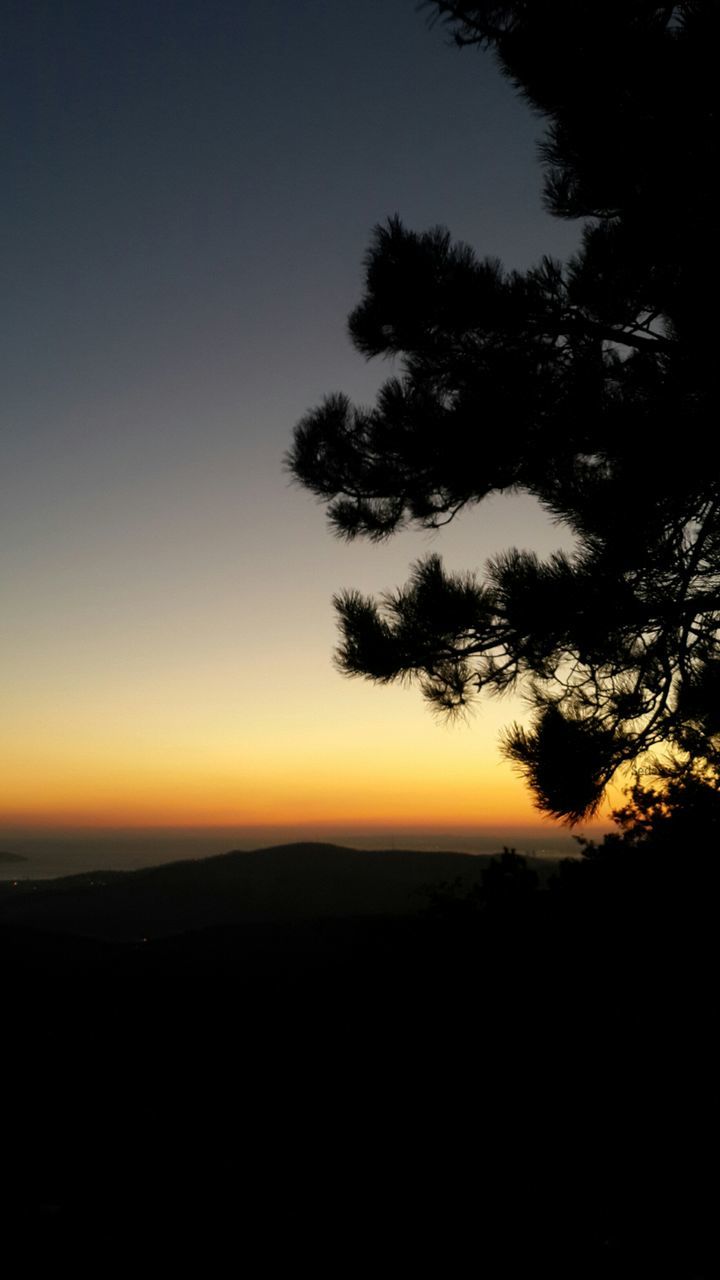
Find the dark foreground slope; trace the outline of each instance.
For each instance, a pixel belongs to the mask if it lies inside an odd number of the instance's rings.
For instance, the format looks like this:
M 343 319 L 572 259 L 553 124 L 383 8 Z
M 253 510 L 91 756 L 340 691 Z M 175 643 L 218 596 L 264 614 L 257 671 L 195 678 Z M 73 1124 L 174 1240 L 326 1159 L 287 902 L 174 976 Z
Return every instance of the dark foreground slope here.
M 209 1274 L 220 1268 L 221 1246 L 245 1269 L 257 1252 L 265 1270 L 305 1267 L 332 1275 L 421 1266 L 450 1276 L 471 1266 L 488 1276 L 703 1276 L 711 1250 L 711 1187 L 700 1170 L 711 1136 L 706 1108 L 712 1082 L 707 928 L 685 894 L 654 891 L 643 875 L 625 886 L 568 876 L 555 889 L 528 885 L 519 868 L 476 895 L 461 884 L 437 894 L 429 912 L 414 888 L 433 879 L 426 863 L 409 873 L 404 860 L 312 847 L 211 860 L 216 887 L 195 900 L 196 910 L 217 912 L 232 897 L 231 882 L 263 866 L 268 878 L 249 912 L 248 879 L 243 880 L 244 919 L 213 917 L 181 934 L 167 930 L 169 915 L 187 920 L 193 869 L 174 867 L 101 886 L 57 884 L 44 902 L 32 888 L 5 909 L 5 1192 L 25 1258 L 88 1255 L 96 1268 L 127 1247 L 132 1267 L 163 1266 L 176 1254 Z M 116 929 L 110 938 L 61 934 L 58 921 L 85 918 L 125 920 L 127 885 L 137 885 L 157 930 L 145 944 Z M 376 909 L 335 914 L 351 883 Z M 46 927 L 54 910 L 55 932 L 28 927 L 39 907 Z M 299 901 L 293 876 L 301 865 L 308 895 Z M 373 897 L 364 876 L 378 874 L 385 894 Z M 172 903 L 160 911 L 163 883 Z

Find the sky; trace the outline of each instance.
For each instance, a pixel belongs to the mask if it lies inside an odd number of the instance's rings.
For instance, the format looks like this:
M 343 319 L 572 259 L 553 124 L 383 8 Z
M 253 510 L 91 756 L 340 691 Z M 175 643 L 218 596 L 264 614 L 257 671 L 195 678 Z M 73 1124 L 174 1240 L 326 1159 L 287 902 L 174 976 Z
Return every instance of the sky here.
M 541 208 L 537 145 L 543 127 L 481 51 L 457 51 L 412 0 L 276 0 L 272 5 L 231 0 L 6 0 L 0 20 L 2 123 L 2 411 L 0 454 L 1 709 L 0 834 L 35 828 L 218 826 L 371 831 L 508 828 L 540 821 L 527 792 L 497 748 L 500 728 L 527 713 L 520 700 L 487 702 L 469 722 L 449 727 L 432 717 L 416 690 L 346 680 L 331 666 L 336 634 L 331 596 L 344 587 L 376 592 L 402 584 L 414 559 L 438 551 L 450 568 L 481 570 L 486 558 L 512 544 L 547 552 L 570 543 L 529 498 L 491 499 L 437 534 L 408 530 L 382 546 L 339 542 L 329 533 L 322 508 L 290 480 L 282 460 L 296 422 L 331 391 L 368 403 L 392 367 L 362 360 L 346 336 L 346 317 L 362 294 L 362 261 L 374 226 L 396 212 L 417 231 L 442 223 L 458 238 L 521 269 L 548 252 L 564 258 L 578 244 L 579 226 L 551 219 Z

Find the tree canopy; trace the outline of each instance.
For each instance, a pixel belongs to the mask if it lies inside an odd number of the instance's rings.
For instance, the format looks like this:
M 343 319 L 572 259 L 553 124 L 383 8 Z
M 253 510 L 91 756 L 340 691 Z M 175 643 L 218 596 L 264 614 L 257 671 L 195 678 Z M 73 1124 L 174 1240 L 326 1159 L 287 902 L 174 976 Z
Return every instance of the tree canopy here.
M 342 393 L 329 396 L 297 424 L 288 465 L 296 478 L 326 503 L 331 526 L 344 538 L 384 539 L 408 524 L 435 529 L 494 492 L 527 492 L 574 535 L 574 550 L 542 560 L 532 551 L 511 549 L 490 561 L 482 575 L 448 573 L 436 554 L 417 562 L 405 586 L 377 600 L 347 590 L 335 598 L 342 636 L 337 658 L 342 671 L 382 683 L 411 678 L 434 706 L 453 714 L 485 691 L 524 687 L 534 703 L 532 722 L 506 731 L 504 750 L 526 775 L 541 810 L 572 822 L 595 811 L 616 770 L 662 744 L 699 760 L 715 751 L 720 733 L 720 493 L 714 431 L 713 244 L 714 66 L 719 7 L 710 0 L 665 5 L 643 0 L 518 0 L 503 4 L 434 3 L 427 6 L 459 43 L 491 49 L 503 72 L 547 125 L 541 152 L 545 205 L 555 216 L 583 220 L 581 249 L 565 263 L 546 257 L 530 270 L 516 272 L 458 242 L 443 228 L 412 232 L 396 216 L 375 229 L 366 260 L 365 295 L 348 320 L 352 342 L 365 357 L 396 357 L 397 367 L 370 408 L 355 406 Z

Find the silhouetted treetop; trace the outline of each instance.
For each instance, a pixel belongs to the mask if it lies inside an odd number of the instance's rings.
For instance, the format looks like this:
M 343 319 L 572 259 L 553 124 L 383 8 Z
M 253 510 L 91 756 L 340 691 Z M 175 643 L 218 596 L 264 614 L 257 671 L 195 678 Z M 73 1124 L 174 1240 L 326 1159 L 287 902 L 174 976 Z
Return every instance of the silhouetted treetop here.
M 288 463 L 295 477 L 326 503 L 332 527 L 343 536 L 382 539 L 408 524 L 435 529 L 493 492 L 526 491 L 575 536 L 574 551 L 541 561 L 533 552 L 511 550 L 487 564 L 484 578 L 447 574 L 436 555 L 417 563 L 407 586 L 376 601 L 348 591 L 336 599 L 342 638 L 337 660 L 343 671 L 382 682 L 415 677 L 429 701 L 449 713 L 465 707 L 483 688 L 502 692 L 522 679 L 536 706 L 533 725 L 509 731 L 504 749 L 526 774 L 541 809 L 574 821 L 596 808 L 615 769 L 662 743 L 702 756 L 720 730 L 720 494 L 715 447 L 714 256 L 714 66 L 719 6 L 708 1 L 664 6 L 637 0 L 537 0 L 500 5 L 430 4 L 460 44 L 487 47 L 548 127 L 541 150 L 547 206 L 558 216 L 585 219 L 580 250 L 564 263 L 547 256 L 529 271 L 514 271 L 454 240 L 443 227 L 414 233 L 395 216 L 376 228 L 366 257 L 365 295 L 349 319 L 350 338 L 362 355 L 393 357 L 398 367 L 371 407 L 354 406 L 343 394 L 331 395 L 297 425 Z

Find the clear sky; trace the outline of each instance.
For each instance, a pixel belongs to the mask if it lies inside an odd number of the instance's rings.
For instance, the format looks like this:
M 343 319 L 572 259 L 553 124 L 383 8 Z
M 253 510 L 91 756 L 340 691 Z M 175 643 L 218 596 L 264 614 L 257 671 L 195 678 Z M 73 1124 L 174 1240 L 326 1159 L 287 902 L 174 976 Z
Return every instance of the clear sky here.
M 412 0 L 68 0 L 5 0 L 2 19 L 2 415 L 0 534 L 3 765 L 0 774 L 0 831 L 20 826 L 313 823 L 373 828 L 505 826 L 538 821 L 524 787 L 497 752 L 498 729 L 525 711 L 520 703 L 491 702 L 469 724 L 448 728 L 432 718 L 416 692 L 346 681 L 330 665 L 335 631 L 330 595 L 344 586 L 375 592 L 404 582 L 410 562 L 433 549 L 453 568 L 481 568 L 488 555 L 512 544 L 550 551 L 568 540 L 526 499 L 496 500 L 477 508 L 440 535 L 406 532 L 382 547 L 333 541 L 319 506 L 289 482 L 282 461 L 295 421 L 331 390 L 368 400 L 390 369 L 362 362 L 345 335 L 346 316 L 360 298 L 363 257 L 373 225 L 395 212 L 418 231 L 440 222 L 479 251 L 524 268 L 545 252 L 567 256 L 579 229 L 542 212 L 536 146 L 542 128 L 482 52 L 455 50 Z

